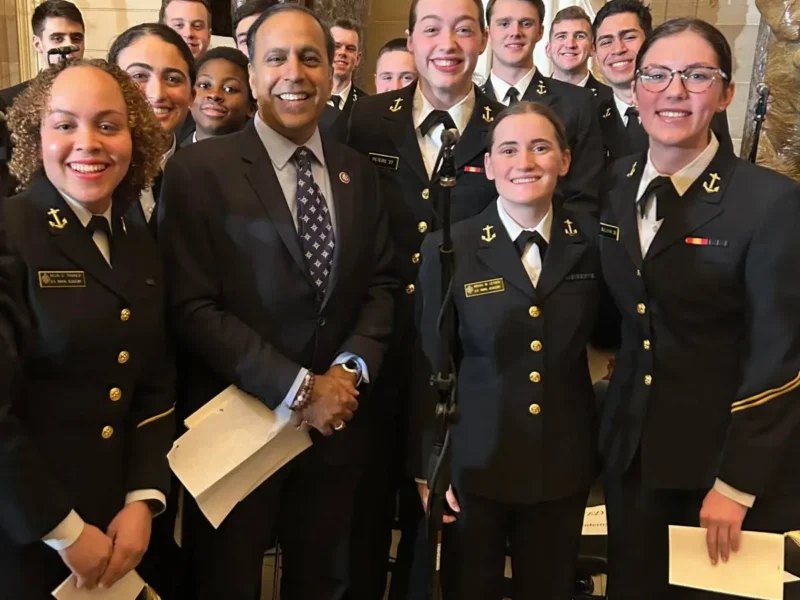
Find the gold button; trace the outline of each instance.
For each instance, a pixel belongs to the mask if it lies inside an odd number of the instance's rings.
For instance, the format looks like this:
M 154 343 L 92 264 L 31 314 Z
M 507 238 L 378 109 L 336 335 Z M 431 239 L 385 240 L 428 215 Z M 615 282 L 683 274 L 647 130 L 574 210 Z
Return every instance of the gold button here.
M 531 343 L 530 347 L 533 352 L 540 352 L 542 349 L 542 344 L 539 340 L 535 340 Z
M 109 397 L 111 401 L 115 402 L 119 401 L 122 397 L 122 391 L 117 387 L 113 387 L 109 392 Z
M 541 375 L 538 371 L 534 371 L 530 373 L 529 378 L 531 382 L 538 383 L 541 381 Z
M 414 294 L 415 290 L 415 286 L 414 284 L 410 284 L 406 286 L 405 290 L 406 294 L 410 295 Z
M 529 315 L 534 318 L 538 318 L 541 314 L 540 310 L 538 306 L 531 306 L 529 309 Z
M 122 309 L 122 310 L 120 314 L 120 320 L 124 322 L 128 321 L 129 320 L 131 316 L 131 311 L 127 308 Z
M 651 344 L 649 339 L 645 339 L 644 341 L 643 339 L 643 348 L 646 350 L 650 350 Z
M 421 193 L 422 198 L 425 200 L 429 200 L 430 196 L 430 192 L 428 188 L 424 188 Z
M 650 374 L 646 374 L 644 377 L 644 382 L 646 386 L 650 386 L 652 383 L 652 377 Z
M 646 305 L 642 303 L 639 303 L 636 308 L 638 314 L 643 315 L 646 313 Z
M 529 413 L 533 415 L 537 415 L 541 413 L 541 409 L 540 405 L 534 403 L 529 406 Z
M 129 352 L 125 351 L 121 351 L 118 356 L 118 360 L 119 364 L 123 364 L 127 363 L 130 357 L 130 356 Z
M 114 428 L 111 426 L 105 426 L 102 430 L 101 434 L 102 438 L 107 440 L 108 439 L 112 437 L 114 432 Z
M 421 256 L 420 253 L 416 253 L 412 255 L 412 259 L 411 259 L 413 264 L 418 264 L 420 261 Z
M 428 224 L 424 221 L 420 221 L 418 224 L 418 231 L 421 233 L 425 233 L 428 229 Z

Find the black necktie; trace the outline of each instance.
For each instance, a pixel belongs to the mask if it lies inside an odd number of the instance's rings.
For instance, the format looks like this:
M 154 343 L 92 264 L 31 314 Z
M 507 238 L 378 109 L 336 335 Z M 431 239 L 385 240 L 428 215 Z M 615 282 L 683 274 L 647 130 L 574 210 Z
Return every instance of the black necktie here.
M 306 262 L 312 280 L 320 295 L 324 297 L 331 269 L 335 246 L 335 237 L 329 210 L 325 199 L 318 185 L 314 180 L 311 165 L 312 153 L 307 147 L 298 147 L 293 158 L 297 172 L 296 207 L 298 222 L 298 233 Z
M 679 197 L 678 193 L 669 177 L 659 176 L 649 183 L 644 193 L 638 201 L 640 214 L 643 218 L 652 194 L 656 199 L 656 204 L 657 220 L 664 219 L 673 208 Z
M 509 102 L 508 106 L 511 106 L 515 104 L 519 101 L 519 91 L 514 87 L 510 87 L 507 93 L 507 97 L 509 98 Z
M 543 265 L 547 250 L 548 244 L 540 234 L 539 232 L 523 230 L 514 242 L 520 256 L 521 258 L 524 254 L 529 242 L 532 242 L 538 246 L 541 261 Z
M 441 110 L 434 110 L 427 116 L 419 127 L 420 132 L 424 138 L 434 127 L 440 123 L 443 123 L 445 129 L 455 129 L 456 127 L 454 121 L 447 111 Z
M 87 230 L 92 238 L 95 231 L 101 231 L 105 233 L 108 242 L 109 250 L 109 256 L 113 257 L 113 240 L 109 221 L 103 216 L 93 215 L 86 227 Z
M 334 107 L 338 110 L 342 110 L 343 102 L 343 98 L 339 95 L 334 94 L 330 97 Z
M 631 146 L 631 153 L 636 153 L 645 152 L 649 147 L 649 139 L 647 134 L 641 125 L 639 118 L 639 111 L 633 106 L 627 108 L 625 114 L 628 119 L 626 129 Z

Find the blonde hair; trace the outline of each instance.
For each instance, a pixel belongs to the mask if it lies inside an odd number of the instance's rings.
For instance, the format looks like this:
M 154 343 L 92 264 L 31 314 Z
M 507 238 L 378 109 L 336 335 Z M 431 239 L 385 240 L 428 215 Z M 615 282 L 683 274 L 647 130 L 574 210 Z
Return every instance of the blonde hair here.
M 128 203 L 138 198 L 144 188 L 150 185 L 161 168 L 161 157 L 167 150 L 171 141 L 158 122 L 148 102 L 132 79 L 118 66 L 99 59 L 82 59 L 59 63 L 41 72 L 19 96 L 9 112 L 8 123 L 13 143 L 12 157 L 9 163 L 9 169 L 19 182 L 18 191 L 25 189 L 31 182 L 35 174 L 43 168 L 41 142 L 41 124 L 48 107 L 52 85 L 58 75 L 69 68 L 83 66 L 94 67 L 112 76 L 120 86 L 127 110 L 129 128 L 132 141 L 132 155 L 129 169 L 114 193 L 115 198 Z

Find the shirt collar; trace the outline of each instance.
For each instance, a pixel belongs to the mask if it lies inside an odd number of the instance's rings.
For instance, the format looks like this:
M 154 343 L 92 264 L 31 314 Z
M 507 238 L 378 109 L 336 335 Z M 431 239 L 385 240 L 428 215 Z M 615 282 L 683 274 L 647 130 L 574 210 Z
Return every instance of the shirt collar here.
M 93 216 L 101 216 L 107 219 L 112 232 L 113 228 L 111 220 L 111 208 L 113 201 L 109 205 L 106 211 L 99 215 L 94 214 L 80 203 L 69 196 L 59 191 L 59 192 L 78 219 L 81 224 L 84 228 L 87 227 Z
M 459 132 L 463 134 L 468 124 L 474 110 L 476 102 L 475 90 L 473 86 L 465 97 L 447 110 L 454 122 Z M 422 92 L 420 85 L 417 85 L 414 96 L 412 113 L 413 117 L 414 128 L 416 131 L 428 115 L 435 109 Z
M 584 78 L 579 82 L 576 85 L 579 87 L 586 87 L 586 86 L 591 75 L 591 72 L 588 72 Z
M 288 162 L 294 155 L 299 146 L 294 143 L 275 131 L 262 120 L 259 113 L 256 113 L 254 120 L 256 130 L 262 143 L 276 168 L 282 170 Z M 302 145 L 310 150 L 318 162 L 325 168 L 325 163 L 324 156 L 319 128 L 317 127 L 311 137 Z
M 535 66 L 513 85 L 506 82 L 499 77 L 492 71 L 490 75 L 491 84 L 498 102 L 504 102 L 507 95 L 508 91 L 512 86 L 516 88 L 519 94 L 519 99 L 522 99 L 536 74 L 537 70 Z
M 629 108 L 633 105 L 627 103 L 622 100 L 614 93 L 614 101 L 618 112 L 621 117 L 625 117 L 625 114 L 628 108 Z
M 670 177 L 671 180 L 679 196 L 683 196 L 691 186 L 706 170 L 715 156 L 719 148 L 719 143 L 715 135 L 712 130 L 711 138 L 707 147 L 691 162 Z M 660 176 L 662 176 L 653 165 L 650 158 L 650 152 L 648 151 L 647 162 L 644 169 L 637 199 L 638 200 L 651 181 Z
M 162 155 L 161 160 L 161 170 L 163 171 L 168 160 L 173 156 L 175 152 L 177 147 L 177 142 L 176 137 L 174 134 L 172 137 L 172 143 L 169 149 Z
M 515 241 L 523 231 L 535 231 L 539 233 L 549 245 L 553 216 L 552 202 L 548 211 L 544 218 L 532 229 L 527 229 L 522 227 L 509 215 L 505 209 L 502 200 L 500 196 L 497 201 L 497 208 L 499 217 L 505 228 L 511 240 Z
M 353 86 L 353 83 L 352 78 L 349 83 L 345 89 L 340 93 L 339 94 L 335 94 L 343 99 L 345 103 L 349 97 Z

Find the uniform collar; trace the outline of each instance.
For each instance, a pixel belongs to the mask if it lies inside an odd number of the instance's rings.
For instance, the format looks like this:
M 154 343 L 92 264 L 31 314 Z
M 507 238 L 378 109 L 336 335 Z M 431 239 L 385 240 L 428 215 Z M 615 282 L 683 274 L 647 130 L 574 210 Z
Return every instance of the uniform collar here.
M 586 75 L 581 81 L 576 84 L 579 87 L 586 87 L 587 84 L 591 75 L 591 71 L 588 71 Z
M 523 231 L 534 231 L 539 233 L 548 244 L 550 241 L 553 216 L 552 202 L 548 211 L 544 218 L 532 229 L 527 229 L 520 226 L 507 212 L 502 201 L 502 197 L 499 197 L 496 203 L 499 218 L 506 230 L 511 240 L 515 241 Z
M 537 72 L 535 65 L 533 68 L 514 84 L 510 84 L 506 82 L 499 77 L 492 71 L 490 75 L 490 80 L 496 97 L 499 102 L 504 102 L 510 88 L 513 87 L 519 92 L 519 99 L 522 99 L 535 76 Z
M 346 103 L 351 93 L 353 86 L 353 82 L 352 77 L 348 84 L 341 93 L 337 94 L 331 94 L 341 97 L 343 101 L 342 107 Z
M 113 231 L 112 221 L 111 217 L 113 200 L 102 214 L 96 215 L 93 213 L 80 203 L 74 199 L 60 191 L 58 192 L 64 199 L 83 227 L 87 227 L 93 216 L 102 216 L 107 220 L 112 231 Z
M 620 117 L 626 117 L 626 110 L 634 105 L 629 104 L 622 100 L 614 93 L 614 102 Z
M 717 153 L 719 149 L 719 143 L 715 135 L 712 130 L 711 138 L 707 147 L 691 162 L 670 177 L 673 184 L 679 195 L 683 196 L 697 179 L 706 171 Z M 642 176 L 637 195 L 637 201 L 644 192 L 651 181 L 662 175 L 657 170 L 652 163 L 650 157 L 650 151 L 648 151 L 647 160 Z
M 294 155 L 299 146 L 294 143 L 275 131 L 270 127 L 261 119 L 260 114 L 256 113 L 254 121 L 256 131 L 270 158 L 275 166 L 281 171 Z M 309 140 L 302 145 L 309 149 L 321 165 L 325 168 L 325 162 L 320 133 L 318 126 Z
M 476 96 L 474 86 L 471 86 L 468 94 L 461 100 L 447 110 L 454 122 L 459 132 L 463 134 L 470 120 L 476 104 Z M 413 120 L 414 128 L 416 131 L 429 114 L 435 110 L 433 106 L 424 95 L 420 85 L 417 85 L 414 95 L 412 115 L 413 113 Z

